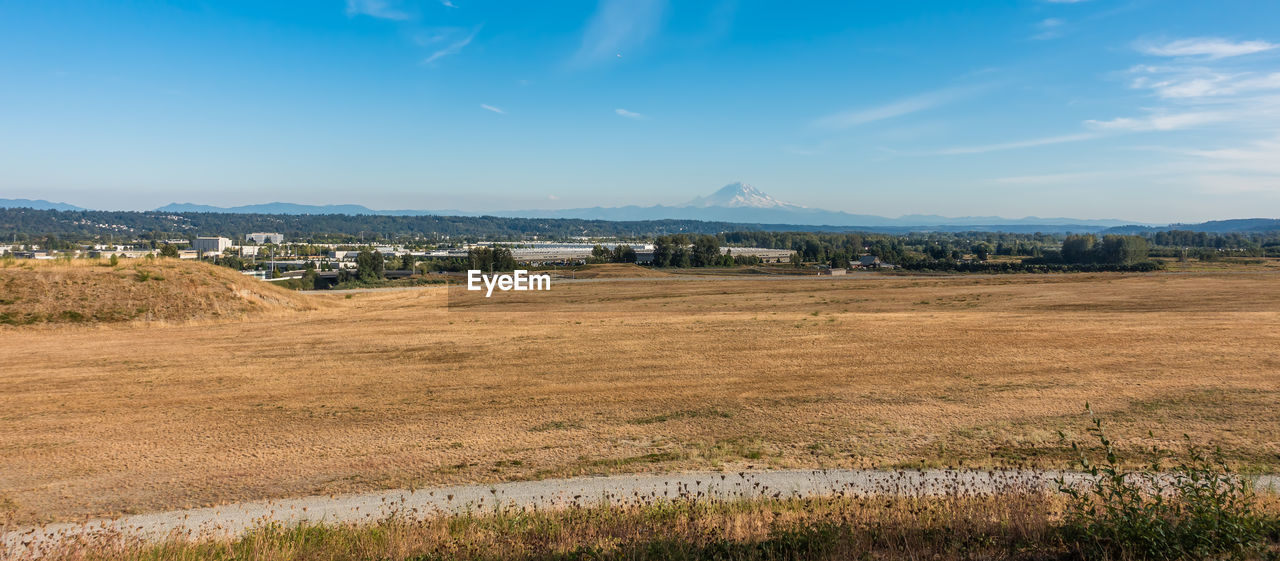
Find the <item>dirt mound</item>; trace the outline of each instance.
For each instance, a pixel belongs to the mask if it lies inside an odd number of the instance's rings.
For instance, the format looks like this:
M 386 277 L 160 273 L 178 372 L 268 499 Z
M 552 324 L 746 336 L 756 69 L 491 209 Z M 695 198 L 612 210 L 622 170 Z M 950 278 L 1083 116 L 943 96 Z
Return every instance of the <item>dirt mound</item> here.
M 46 261 L 8 261 L 0 265 L 0 325 L 25 325 L 49 323 L 82 323 L 140 321 L 177 321 L 241 317 L 252 313 L 308 309 L 312 307 L 305 296 L 271 285 L 229 269 L 204 263 L 171 259 L 123 260 L 114 268 L 104 261 L 88 260 L 50 262 Z
M 605 278 L 633 278 L 656 277 L 667 277 L 672 275 L 668 273 L 637 265 L 616 263 L 617 264 L 606 264 L 588 265 L 576 271 L 573 276 L 578 279 Z

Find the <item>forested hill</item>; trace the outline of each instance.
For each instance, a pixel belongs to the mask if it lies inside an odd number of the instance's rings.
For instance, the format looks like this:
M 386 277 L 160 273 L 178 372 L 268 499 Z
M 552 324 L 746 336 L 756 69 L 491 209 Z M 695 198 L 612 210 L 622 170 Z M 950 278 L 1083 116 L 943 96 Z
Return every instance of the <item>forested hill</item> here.
M 359 238 L 367 239 L 428 238 L 510 240 L 538 237 L 545 239 L 565 239 L 575 236 L 610 237 L 651 237 L 670 234 L 713 234 L 732 231 L 815 232 L 857 232 L 904 234 L 915 231 L 954 232 L 997 232 L 1031 234 L 1098 233 L 1148 234 L 1172 230 L 1218 233 L 1259 233 L 1280 231 L 1280 219 L 1241 219 L 1162 227 L 1140 226 L 1105 228 L 1076 225 L 1017 225 L 906 227 L 844 227 L 687 220 L 614 221 L 565 218 L 556 219 L 497 217 L 362 215 L 325 214 L 307 215 L 191 212 L 75 211 L 45 210 L 26 208 L 0 208 L 0 241 L 33 239 L 51 236 L 73 240 L 189 237 L 199 235 L 218 235 L 238 237 L 251 232 L 280 232 L 290 239 Z
M 689 220 L 613 221 L 574 219 L 540 219 L 493 217 L 353 215 L 294 215 L 185 212 L 64 211 L 0 208 L 0 240 L 41 238 L 52 235 L 62 239 L 123 238 L 143 237 L 158 238 L 206 235 L 240 236 L 252 232 L 279 232 L 291 239 L 326 237 L 363 237 L 370 240 L 411 237 L 466 239 L 526 239 L 535 235 L 545 239 L 561 239 L 577 236 L 648 237 L 676 233 L 711 234 L 732 230 L 825 231 L 823 227 L 751 224 Z
M 1115 227 L 1106 229 L 1102 233 L 1133 234 L 1140 234 L 1167 231 L 1187 231 L 1224 234 L 1231 233 L 1263 233 L 1280 231 L 1280 219 L 1258 218 L 1236 219 L 1211 221 L 1195 224 L 1173 224 L 1162 227 L 1128 226 Z

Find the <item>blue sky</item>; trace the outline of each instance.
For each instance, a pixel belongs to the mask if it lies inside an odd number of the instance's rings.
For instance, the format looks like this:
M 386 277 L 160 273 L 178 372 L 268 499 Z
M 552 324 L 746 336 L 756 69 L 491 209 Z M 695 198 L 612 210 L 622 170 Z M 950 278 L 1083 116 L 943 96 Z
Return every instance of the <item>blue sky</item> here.
M 1110 217 L 1153 222 L 1280 216 L 1280 2 L 1089 0 L 816 2 L 606 0 L 539 3 L 466 0 L 116 1 L 0 0 L 0 197 L 41 198 L 106 209 L 145 209 L 176 201 L 228 205 L 275 201 L 364 204 L 374 208 L 489 210 L 682 203 L 733 181 L 746 181 L 783 200 L 836 210 L 895 216 L 903 214 Z

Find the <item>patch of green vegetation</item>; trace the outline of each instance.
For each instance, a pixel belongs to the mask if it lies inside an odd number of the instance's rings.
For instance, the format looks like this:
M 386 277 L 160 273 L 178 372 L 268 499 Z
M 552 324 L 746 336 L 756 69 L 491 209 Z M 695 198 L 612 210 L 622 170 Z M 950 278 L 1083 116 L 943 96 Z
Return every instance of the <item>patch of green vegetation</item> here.
M 566 430 L 584 428 L 580 421 L 552 421 L 533 426 L 528 429 L 531 432 L 543 432 L 555 430 Z
M 732 418 L 732 413 L 712 408 L 705 409 L 685 410 L 648 417 L 644 417 L 630 420 L 629 423 L 639 425 L 646 425 L 660 423 L 674 420 L 702 418 Z
M 64 310 L 57 315 L 58 319 L 68 322 L 76 322 L 76 323 L 88 321 L 89 318 L 82 313 L 71 310 Z
M 619 468 L 635 464 L 652 463 L 660 463 L 677 461 L 685 459 L 687 456 L 681 453 L 674 451 L 663 451 L 636 456 L 620 458 L 613 458 L 599 459 L 588 462 L 587 465 L 593 467 L 600 467 Z

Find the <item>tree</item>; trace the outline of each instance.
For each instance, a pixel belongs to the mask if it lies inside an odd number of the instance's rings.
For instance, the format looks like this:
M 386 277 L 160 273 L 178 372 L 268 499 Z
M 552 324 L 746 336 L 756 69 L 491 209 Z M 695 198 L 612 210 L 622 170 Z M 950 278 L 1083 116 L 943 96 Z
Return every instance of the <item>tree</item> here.
M 674 249 L 671 257 L 670 266 L 680 268 L 688 268 L 692 266 L 690 250 L 682 245 Z
M 1064 240 L 1061 253 L 1063 261 L 1070 264 L 1082 264 L 1092 261 L 1093 255 L 1093 248 L 1096 242 L 1096 238 L 1092 235 L 1069 235 Z
M 166 243 L 161 247 L 160 251 L 160 255 L 164 257 L 178 258 L 180 255 L 178 248 L 172 244 Z
M 607 248 L 597 243 L 592 249 L 591 256 L 588 260 L 589 263 L 605 263 L 613 261 L 613 253 Z
M 1106 235 L 1097 249 L 1098 260 L 1105 263 L 1117 265 L 1130 265 L 1146 261 L 1149 253 L 1149 248 L 1145 239 L 1137 236 Z
M 653 259 L 652 263 L 654 267 L 669 267 L 674 247 L 669 236 L 659 236 L 655 239 Z
M 702 235 L 695 238 L 690 259 L 694 267 L 706 267 L 719 265 L 721 262 L 721 253 L 719 247 L 719 240 L 715 236 L 707 235 Z
M 618 263 L 637 263 L 638 257 L 633 247 L 628 244 L 617 244 L 613 250 L 612 261 Z
M 385 275 L 384 269 L 385 265 L 384 257 L 381 253 L 365 249 L 357 255 L 357 271 L 356 276 L 358 281 L 367 283 L 379 281 L 383 279 Z
M 803 258 L 799 252 L 793 252 L 790 256 L 789 260 L 794 267 L 799 268 L 803 266 Z
M 831 268 L 850 268 L 851 262 L 849 255 L 843 251 L 835 251 L 830 254 L 828 263 Z
M 301 279 L 301 284 L 304 289 L 319 289 L 324 288 L 315 268 L 309 264 Z
M 982 261 L 987 261 L 992 251 L 990 244 L 983 242 L 972 246 L 972 251 L 977 260 Z

